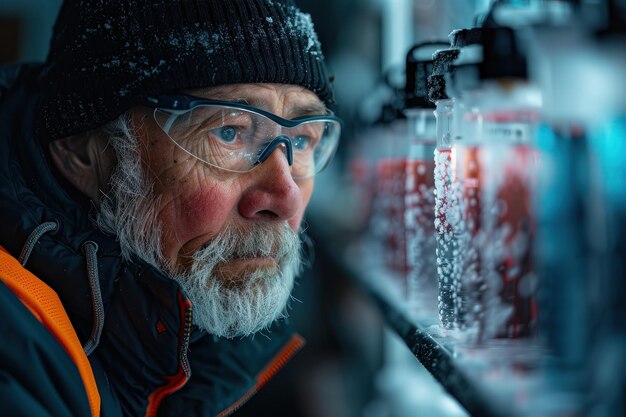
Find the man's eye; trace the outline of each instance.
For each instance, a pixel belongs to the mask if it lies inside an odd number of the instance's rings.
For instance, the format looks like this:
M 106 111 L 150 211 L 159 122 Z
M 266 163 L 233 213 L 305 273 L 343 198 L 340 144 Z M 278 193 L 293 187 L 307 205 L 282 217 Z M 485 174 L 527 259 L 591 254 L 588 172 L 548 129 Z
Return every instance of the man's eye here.
M 225 126 L 220 128 L 214 129 L 210 132 L 224 142 L 228 143 L 232 143 L 236 140 L 237 136 L 237 128 L 230 126 Z
M 294 147 L 299 150 L 304 150 L 308 148 L 312 142 L 310 137 L 304 135 L 300 135 L 295 137 L 292 141 Z

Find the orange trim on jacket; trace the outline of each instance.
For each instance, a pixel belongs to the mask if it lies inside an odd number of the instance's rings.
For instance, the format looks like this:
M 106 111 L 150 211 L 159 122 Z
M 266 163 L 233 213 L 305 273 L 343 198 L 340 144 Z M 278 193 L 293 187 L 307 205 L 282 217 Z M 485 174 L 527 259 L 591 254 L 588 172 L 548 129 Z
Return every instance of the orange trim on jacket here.
M 256 377 L 257 383 L 238 400 L 228 408 L 219 413 L 216 417 L 224 417 L 228 416 L 236 411 L 244 404 L 270 380 L 305 344 L 304 339 L 296 333 L 281 350 Z
M 90 364 L 87 357 L 63 306 L 56 292 L 26 269 L 12 256 L 0 246 L 0 278 L 16 295 L 19 299 L 31 312 L 52 334 L 63 347 L 76 365 L 83 381 L 91 410 L 92 416 L 99 417 L 100 413 L 100 397 Z
M 182 363 L 179 363 L 179 369 L 176 375 L 164 377 L 168 384 L 159 388 L 149 395 L 149 401 L 145 417 L 156 417 L 162 401 L 165 397 L 181 389 L 189 381 L 189 371 L 186 372 Z M 191 309 L 191 302 L 183 297 L 179 291 L 178 299 L 182 320 L 179 336 L 179 345 L 178 349 L 179 358 L 187 353 L 182 350 L 187 349 L 183 341 L 186 337 L 184 333 L 187 329 L 183 328 L 186 326 L 186 311 Z

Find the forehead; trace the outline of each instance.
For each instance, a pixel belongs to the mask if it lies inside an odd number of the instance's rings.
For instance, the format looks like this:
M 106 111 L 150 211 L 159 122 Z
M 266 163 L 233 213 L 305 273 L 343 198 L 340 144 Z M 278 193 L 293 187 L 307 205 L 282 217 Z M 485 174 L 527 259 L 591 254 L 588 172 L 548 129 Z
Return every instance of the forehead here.
M 275 113 L 293 114 L 297 113 L 302 114 L 326 114 L 326 107 L 321 101 L 315 93 L 303 87 L 299 86 L 280 84 L 233 84 L 202 89 L 190 90 L 189 93 L 195 96 L 219 100 L 244 103 Z

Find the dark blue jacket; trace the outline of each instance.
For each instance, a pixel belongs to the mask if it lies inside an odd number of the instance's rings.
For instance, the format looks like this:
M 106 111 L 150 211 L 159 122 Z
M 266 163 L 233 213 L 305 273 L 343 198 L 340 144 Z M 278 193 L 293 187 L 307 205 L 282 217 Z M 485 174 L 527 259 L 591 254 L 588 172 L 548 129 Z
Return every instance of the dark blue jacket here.
M 97 345 L 89 357 L 101 397 L 103 417 L 144 416 L 149 411 L 164 416 L 207 416 L 228 415 L 260 388 L 301 345 L 301 338 L 292 334 L 287 322 L 276 323 L 267 334 L 231 340 L 213 337 L 192 326 L 192 307 L 178 284 L 139 259 L 123 261 L 115 238 L 98 231 L 90 221 L 91 204 L 53 170 L 47 149 L 36 140 L 33 130 L 33 119 L 38 100 L 37 86 L 38 66 L 16 66 L 0 69 L 0 244 L 17 259 L 25 247 L 32 248 L 25 267 L 57 292 L 82 343 Z M 89 410 L 79 377 L 69 358 L 49 334 L 4 285 L 0 284 L 0 415 L 47 415 L 88 416 Z M 96 293 L 88 281 L 98 277 L 100 294 Z M 96 252 L 86 250 L 86 241 L 95 243 Z M 56 225 L 58 230 L 47 230 L 46 224 Z M 99 300 L 104 309 L 98 312 Z

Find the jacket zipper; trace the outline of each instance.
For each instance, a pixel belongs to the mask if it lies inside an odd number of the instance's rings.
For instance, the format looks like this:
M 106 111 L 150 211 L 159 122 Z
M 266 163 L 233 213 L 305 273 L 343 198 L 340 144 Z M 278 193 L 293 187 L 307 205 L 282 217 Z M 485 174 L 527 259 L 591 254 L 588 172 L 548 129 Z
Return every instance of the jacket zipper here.
M 230 415 L 240 408 L 257 392 L 282 369 L 291 358 L 304 346 L 305 342 L 303 338 L 298 334 L 294 334 L 289 341 L 281 350 L 256 377 L 257 383 L 238 400 L 226 409 L 219 413 L 214 417 L 225 417 Z
M 181 312 L 184 318 L 181 326 L 178 351 L 179 357 L 179 369 L 176 375 L 165 377 L 167 384 L 154 391 L 148 398 L 149 402 L 146 412 L 146 417 L 156 417 L 160 404 L 165 397 L 172 394 L 182 388 L 189 380 L 191 373 L 187 355 L 192 327 L 192 309 L 190 301 L 184 298 L 180 291 L 178 294 L 178 301 Z

